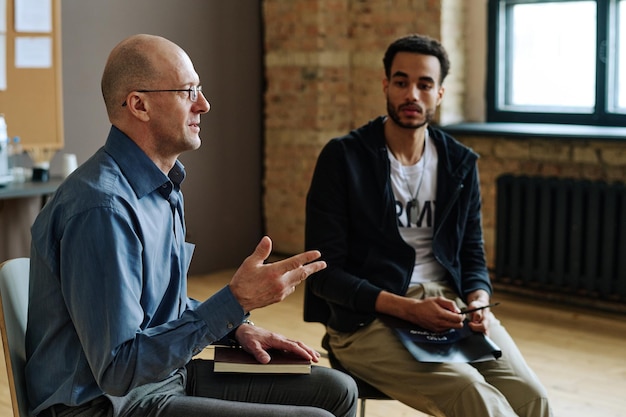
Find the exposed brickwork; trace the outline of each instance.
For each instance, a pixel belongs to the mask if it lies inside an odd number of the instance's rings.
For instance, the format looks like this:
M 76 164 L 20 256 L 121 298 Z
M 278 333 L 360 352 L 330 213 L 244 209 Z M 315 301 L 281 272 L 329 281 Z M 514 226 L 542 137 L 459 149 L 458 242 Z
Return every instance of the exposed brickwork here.
M 382 57 L 385 49 L 392 40 L 407 33 L 420 32 L 441 39 L 441 0 L 265 0 L 263 8 L 265 24 L 265 57 L 267 88 L 265 96 L 266 116 L 265 146 L 264 207 L 267 232 L 273 239 L 276 252 L 295 253 L 303 249 L 304 215 L 304 202 L 317 155 L 328 140 L 364 123 L 384 112 L 385 104 L 382 88 Z M 457 114 L 462 105 L 456 104 Z
M 440 39 L 449 52 L 452 64 L 450 74 L 445 82 L 446 93 L 437 118 L 443 125 L 463 120 L 465 93 L 465 53 L 473 47 L 466 45 L 462 30 L 465 0 L 264 0 L 266 87 L 264 206 L 267 232 L 273 238 L 276 252 L 295 253 L 303 249 L 305 198 L 317 155 L 328 140 L 362 124 L 386 110 L 382 90 L 382 56 L 387 45 L 397 37 L 414 32 L 424 33 Z M 464 136 L 456 137 L 482 155 L 479 163 L 483 196 L 483 211 L 486 247 L 489 265 L 493 266 L 495 258 L 495 224 L 496 180 L 499 175 L 507 173 L 613 180 L 624 180 L 626 176 L 626 145 L 612 141 L 553 140 L 539 137 L 524 139 L 520 138 Z

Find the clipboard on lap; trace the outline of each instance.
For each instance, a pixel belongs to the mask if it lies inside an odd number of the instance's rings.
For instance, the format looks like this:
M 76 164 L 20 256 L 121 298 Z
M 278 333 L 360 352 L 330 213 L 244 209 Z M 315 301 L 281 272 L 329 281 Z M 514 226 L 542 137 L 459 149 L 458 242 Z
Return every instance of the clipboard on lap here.
M 466 320 L 462 329 L 453 329 L 443 332 L 432 332 L 409 322 L 394 317 L 382 315 L 378 317 L 386 326 L 390 327 L 408 351 L 420 362 L 441 363 L 455 362 L 459 363 L 478 362 L 499 359 L 502 355 L 501 349 L 485 334 L 472 331 Z

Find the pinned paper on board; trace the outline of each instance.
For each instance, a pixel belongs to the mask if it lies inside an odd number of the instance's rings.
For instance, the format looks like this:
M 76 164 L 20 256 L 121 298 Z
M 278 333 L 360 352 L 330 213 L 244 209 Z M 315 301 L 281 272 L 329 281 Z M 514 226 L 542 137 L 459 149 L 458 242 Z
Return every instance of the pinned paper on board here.
M 63 148 L 64 143 L 62 95 L 61 17 L 61 0 L 0 0 L 0 27 L 6 23 L 6 33 L 0 32 L 0 109 L 4 113 L 12 135 L 20 137 L 23 149 L 41 159 L 42 164 L 49 161 L 57 151 Z M 32 104 L 35 100 L 44 110 L 33 116 Z M 6 90 L 1 90 L 4 79 L 6 77 Z M 6 17 L 6 21 L 2 23 L 2 10 Z
M 0 0 L 0 33 L 5 34 L 7 30 L 7 22 L 6 9 L 7 7 L 6 0 Z
M 0 91 L 5 91 L 7 88 L 7 52 L 6 43 L 7 39 L 6 34 L 7 29 L 6 0 L 0 0 Z
M 52 68 L 52 37 L 17 37 L 15 40 L 15 68 Z
M 15 0 L 14 6 L 15 22 L 15 32 L 44 33 L 48 33 L 52 32 L 52 0 Z
M 5 91 L 7 88 L 7 50 L 6 46 L 7 38 L 5 33 L 0 33 L 0 91 Z

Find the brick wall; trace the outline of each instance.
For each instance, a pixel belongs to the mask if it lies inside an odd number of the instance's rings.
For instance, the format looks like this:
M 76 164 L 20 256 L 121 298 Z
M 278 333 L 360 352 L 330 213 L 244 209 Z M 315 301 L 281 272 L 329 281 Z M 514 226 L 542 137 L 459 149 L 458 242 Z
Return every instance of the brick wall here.
M 275 252 L 289 254 L 303 250 L 305 197 L 318 153 L 327 141 L 385 112 L 385 103 L 382 91 L 382 56 L 388 44 L 399 36 L 415 32 L 427 34 L 441 40 L 451 57 L 451 72 L 445 83 L 446 93 L 438 115 L 439 123 L 444 124 L 462 121 L 465 95 L 465 51 L 471 49 L 463 36 L 465 0 L 264 0 L 265 58 L 267 89 L 265 95 L 265 137 L 264 208 L 267 233 L 273 238 Z M 486 246 L 489 266 L 493 266 L 495 253 L 495 179 L 504 172 L 566 176 L 582 178 L 614 180 L 626 178 L 626 145 L 609 141 L 570 141 L 536 138 L 456 136 L 482 156 L 479 163 L 483 193 L 483 210 Z

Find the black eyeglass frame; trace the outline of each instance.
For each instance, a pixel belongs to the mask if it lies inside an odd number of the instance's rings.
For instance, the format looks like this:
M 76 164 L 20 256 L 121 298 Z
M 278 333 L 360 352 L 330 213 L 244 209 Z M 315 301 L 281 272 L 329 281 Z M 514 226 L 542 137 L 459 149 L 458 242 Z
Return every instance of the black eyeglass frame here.
M 202 94 L 202 85 L 197 86 L 193 86 L 187 89 L 166 89 L 144 90 L 132 90 L 134 91 L 142 93 L 165 92 L 188 92 L 189 96 L 189 100 L 196 103 L 200 92 Z M 126 107 L 127 103 L 126 101 L 122 103 L 122 107 Z

